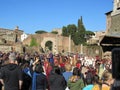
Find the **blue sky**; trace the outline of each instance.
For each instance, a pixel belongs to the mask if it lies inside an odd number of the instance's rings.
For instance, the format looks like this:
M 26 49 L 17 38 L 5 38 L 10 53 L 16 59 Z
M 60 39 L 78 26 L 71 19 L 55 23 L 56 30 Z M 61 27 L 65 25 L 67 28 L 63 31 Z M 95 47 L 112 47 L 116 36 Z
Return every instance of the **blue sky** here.
M 86 30 L 97 31 L 104 31 L 106 28 L 106 17 L 105 13 L 110 11 L 113 10 L 113 0 L 0 0 L 0 28 L 15 29 L 16 26 L 19 26 L 19 29 L 23 30 L 26 33 L 32 34 L 36 32 L 34 31 L 40 30 L 44 30 L 50 32 L 55 28 L 61 28 L 70 24 L 74 24 L 77 25 L 78 19 L 80 19 L 81 15 L 83 18 L 83 22 L 85 26 Z

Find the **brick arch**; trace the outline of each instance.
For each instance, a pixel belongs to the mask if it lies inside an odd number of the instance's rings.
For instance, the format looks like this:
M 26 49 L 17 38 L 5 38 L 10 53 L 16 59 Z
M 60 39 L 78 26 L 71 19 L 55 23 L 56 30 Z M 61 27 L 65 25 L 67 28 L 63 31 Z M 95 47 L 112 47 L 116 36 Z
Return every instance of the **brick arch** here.
M 45 46 L 46 42 L 51 41 L 53 44 L 52 48 L 52 52 L 56 52 L 55 51 L 56 46 L 55 48 L 56 44 L 56 38 L 52 37 L 44 37 L 41 43 L 41 48 L 42 46 L 43 50 L 45 50 Z

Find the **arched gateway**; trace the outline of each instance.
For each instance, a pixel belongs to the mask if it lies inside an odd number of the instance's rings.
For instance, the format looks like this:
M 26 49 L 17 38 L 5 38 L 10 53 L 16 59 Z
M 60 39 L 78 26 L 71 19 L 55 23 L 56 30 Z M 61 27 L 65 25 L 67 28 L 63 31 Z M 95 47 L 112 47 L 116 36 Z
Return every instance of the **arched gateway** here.
M 45 52 L 48 52 L 48 50 L 51 50 L 52 52 L 54 52 L 54 53 L 59 53 L 57 52 L 58 50 L 57 50 L 57 43 L 56 43 L 56 38 L 55 37 L 44 37 L 43 40 L 41 41 L 41 46 Z M 49 42 L 51 42 L 49 43 Z M 52 44 L 50 45 L 50 44 Z M 48 43 L 48 44 L 47 43 Z M 49 45 L 48 44 L 49 44 Z M 52 46 L 51 46 L 52 45 Z

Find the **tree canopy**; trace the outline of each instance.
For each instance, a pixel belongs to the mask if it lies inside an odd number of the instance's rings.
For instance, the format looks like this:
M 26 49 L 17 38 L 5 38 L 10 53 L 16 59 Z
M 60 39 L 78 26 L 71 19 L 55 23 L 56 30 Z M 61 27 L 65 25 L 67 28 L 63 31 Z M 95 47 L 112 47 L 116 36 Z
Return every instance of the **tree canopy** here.
M 62 31 L 62 35 L 64 36 L 68 36 L 68 31 L 66 26 L 63 26 Z
M 86 35 L 95 35 L 95 33 L 91 31 L 86 31 Z
M 43 30 L 39 30 L 34 33 L 39 34 L 47 33 L 47 32 Z
M 93 35 L 95 34 L 91 31 L 86 31 L 85 27 L 83 23 L 82 16 L 81 16 L 79 20 L 78 18 L 78 25 L 77 26 L 74 24 L 70 24 L 66 26 L 63 26 L 62 30 L 62 34 L 63 36 L 67 36 L 71 35 L 71 39 L 72 39 L 75 45 L 84 44 L 86 43 L 86 37 L 85 39 L 86 34 L 88 37 L 92 35 Z
M 80 19 L 78 19 L 78 32 L 85 32 L 86 30 L 83 23 L 82 17 L 82 15 Z
M 30 47 L 37 46 L 38 46 L 36 39 L 33 37 L 31 38 Z
M 53 31 L 50 33 L 57 34 L 58 34 L 58 31 Z
M 72 39 L 73 39 L 75 34 L 77 30 L 77 29 L 76 25 L 72 24 L 70 24 L 67 26 L 68 34 L 69 36 L 70 34 Z

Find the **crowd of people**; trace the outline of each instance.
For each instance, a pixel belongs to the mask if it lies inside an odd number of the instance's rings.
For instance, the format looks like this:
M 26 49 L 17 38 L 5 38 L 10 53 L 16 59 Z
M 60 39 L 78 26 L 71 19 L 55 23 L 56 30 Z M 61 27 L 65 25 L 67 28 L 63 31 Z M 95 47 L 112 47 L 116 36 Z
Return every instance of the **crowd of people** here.
M 103 59 L 99 58 L 99 56 L 94 57 L 86 56 L 81 56 L 77 53 L 70 55 L 64 55 L 60 54 L 54 55 L 50 52 L 46 54 L 41 54 L 37 52 L 32 53 L 27 53 L 21 54 L 18 52 L 11 52 L 13 51 L 6 53 L 0 52 L 0 90 L 116 90 L 118 89 L 113 89 L 114 87 L 114 78 L 112 78 L 112 63 L 110 59 Z

